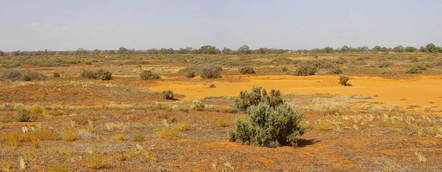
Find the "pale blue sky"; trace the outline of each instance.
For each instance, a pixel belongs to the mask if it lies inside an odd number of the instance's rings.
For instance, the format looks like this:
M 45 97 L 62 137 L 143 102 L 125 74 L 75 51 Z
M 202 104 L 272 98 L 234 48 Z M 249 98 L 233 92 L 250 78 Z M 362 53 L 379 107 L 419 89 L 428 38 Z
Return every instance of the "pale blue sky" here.
M 330 46 L 335 47 L 345 45 L 356 46 L 370 46 L 379 45 L 392 47 L 396 45 L 413 46 L 420 46 L 432 42 L 442 46 L 442 0 L 436 0 L 123 0 L 0 0 L 0 50 L 36 50 L 40 49 L 61 50 L 73 50 L 78 48 L 93 49 L 115 49 L 121 46 L 138 49 L 161 48 L 180 48 L 188 46 L 195 48 L 208 44 L 220 47 L 237 48 L 245 43 L 253 48 L 261 47 L 294 49 L 315 48 Z

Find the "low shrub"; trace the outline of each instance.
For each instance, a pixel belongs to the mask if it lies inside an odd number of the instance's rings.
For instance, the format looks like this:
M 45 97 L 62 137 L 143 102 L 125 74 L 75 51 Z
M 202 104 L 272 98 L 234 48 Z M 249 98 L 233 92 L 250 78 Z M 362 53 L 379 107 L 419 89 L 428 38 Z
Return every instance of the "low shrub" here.
M 293 111 L 289 104 L 285 103 L 273 107 L 266 103 L 260 103 L 260 104 L 251 106 L 247 111 L 248 117 L 236 119 L 235 128 L 229 132 L 229 140 L 232 141 L 244 144 L 253 144 L 262 146 L 273 147 L 283 145 L 297 145 L 299 140 L 298 136 L 304 134 L 304 128 L 300 124 L 303 114 Z
M 111 72 L 100 69 L 97 73 L 98 73 L 99 78 L 102 80 L 111 80 L 112 78 L 112 74 Z
M 286 72 L 288 72 L 288 68 L 286 67 L 281 67 L 281 71 L 285 73 Z
M 315 75 L 318 70 L 319 67 L 313 63 L 311 62 L 303 62 L 298 64 L 296 69 L 294 73 L 295 75 L 300 76 L 306 76 Z
M 201 69 L 201 76 L 202 78 L 207 79 L 220 78 L 221 76 L 221 72 L 224 70 L 219 66 L 206 66 Z
M 153 80 L 160 79 L 160 76 L 157 74 L 156 74 L 149 70 L 144 70 L 144 71 L 140 73 L 140 79 L 145 80 Z
M 339 81 L 340 84 L 344 86 L 350 86 L 349 82 L 348 84 L 349 78 L 350 77 L 344 76 L 340 76 Z
M 272 89 L 269 95 L 266 90 L 264 88 L 260 87 L 254 87 L 250 93 L 246 91 L 242 91 L 240 92 L 240 96 L 235 100 L 234 107 L 241 110 L 246 111 L 248 107 L 255 105 L 259 105 L 258 104 L 263 102 L 268 104 L 273 107 L 275 107 L 280 104 L 284 103 L 283 99 L 280 96 L 280 91 L 278 90 Z
M 101 69 L 97 71 L 83 70 L 81 74 L 81 77 L 90 79 L 94 79 L 111 80 L 112 78 L 112 73 L 108 71 Z
M 42 80 L 46 80 L 47 78 L 48 77 L 40 73 L 34 71 L 24 70 L 9 70 L 1 73 L 0 74 L 0 80 L 8 80 L 15 81 L 19 80 L 24 81 Z
M 56 72 L 53 73 L 53 78 L 60 78 L 61 76 L 61 74 Z
M 240 68 L 239 72 L 242 74 L 256 74 L 256 73 L 253 67 L 243 67 L 241 68 Z
M 29 110 L 24 108 L 20 108 L 15 114 L 14 116 L 16 121 L 19 122 L 29 122 L 31 121 L 31 117 L 30 112 Z
M 175 100 L 173 92 L 170 90 L 164 90 L 163 92 L 162 90 L 162 95 L 163 99 L 171 100 Z

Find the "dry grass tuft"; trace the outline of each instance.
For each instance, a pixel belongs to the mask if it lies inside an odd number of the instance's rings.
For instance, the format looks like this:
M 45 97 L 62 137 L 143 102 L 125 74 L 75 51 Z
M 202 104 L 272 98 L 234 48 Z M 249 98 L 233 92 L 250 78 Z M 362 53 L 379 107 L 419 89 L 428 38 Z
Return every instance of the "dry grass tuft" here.
M 179 137 L 180 136 L 180 132 L 177 130 L 173 128 L 163 128 L 158 131 L 158 136 L 161 138 Z
M 181 131 L 186 131 L 190 129 L 190 124 L 187 122 L 179 122 L 178 124 L 177 122 L 176 128 Z
M 219 118 L 215 120 L 215 125 L 218 127 L 228 127 L 230 124 L 228 120 L 224 118 Z
M 63 140 L 71 142 L 77 140 L 79 136 L 79 132 L 76 129 L 72 128 L 68 128 L 64 130 L 63 133 Z

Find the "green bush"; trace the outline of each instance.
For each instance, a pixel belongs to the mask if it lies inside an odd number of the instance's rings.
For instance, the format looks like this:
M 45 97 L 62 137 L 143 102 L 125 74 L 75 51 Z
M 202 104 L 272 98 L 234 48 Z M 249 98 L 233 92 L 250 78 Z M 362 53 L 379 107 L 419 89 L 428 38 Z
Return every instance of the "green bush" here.
M 140 74 L 140 78 L 143 80 L 153 80 L 160 79 L 160 76 L 157 74 L 156 74 L 149 70 L 145 70 L 141 73 Z
M 221 72 L 224 70 L 219 66 L 206 66 L 201 69 L 201 77 L 206 79 L 219 78 L 221 77 Z
M 14 116 L 15 120 L 18 122 L 30 122 L 31 120 L 30 111 L 28 109 L 22 108 L 18 110 Z
M 298 137 L 304 134 L 304 128 L 300 126 L 303 115 L 300 113 L 293 111 L 289 104 L 283 103 L 273 107 L 266 103 L 260 103 L 260 104 L 252 106 L 248 109 L 246 118 L 240 118 L 236 120 L 235 128 L 229 132 L 229 140 L 232 141 L 244 144 L 251 144 L 270 147 L 285 145 L 297 145 L 299 140 Z
M 349 78 L 350 77 L 344 76 L 340 76 L 339 81 L 340 84 L 344 86 L 350 86 L 349 82 L 348 84 Z
M 242 91 L 240 92 L 240 96 L 235 100 L 234 107 L 241 110 L 246 111 L 250 106 L 257 105 L 260 103 L 266 103 L 273 107 L 275 107 L 280 104 L 284 103 L 283 99 L 280 96 L 280 91 L 278 90 L 272 89 L 269 96 L 265 89 L 261 87 L 254 87 L 250 93 L 246 91 Z
M 0 80 L 8 80 L 15 81 L 19 80 L 23 81 L 42 80 L 48 79 L 46 78 L 48 77 L 40 73 L 34 71 L 24 70 L 9 70 L 2 72 L 0 75 Z
M 242 74 L 256 74 L 256 73 L 253 67 L 243 67 L 241 68 L 240 68 L 239 72 Z
M 174 96 L 173 92 L 170 90 L 166 90 L 162 91 L 162 97 L 165 99 L 170 100 L 174 100 L 175 99 Z
M 288 68 L 286 67 L 281 67 L 281 71 L 284 72 L 288 72 Z
M 303 62 L 298 64 L 296 69 L 295 71 L 295 75 L 302 76 L 306 76 L 315 75 L 318 70 L 318 66 L 311 62 Z

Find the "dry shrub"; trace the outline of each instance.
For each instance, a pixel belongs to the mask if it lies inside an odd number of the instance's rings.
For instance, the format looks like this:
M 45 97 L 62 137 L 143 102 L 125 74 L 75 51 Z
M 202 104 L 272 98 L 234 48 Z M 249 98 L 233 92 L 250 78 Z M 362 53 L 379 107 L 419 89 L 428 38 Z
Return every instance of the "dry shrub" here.
M 24 70 L 10 70 L 0 73 L 0 80 L 8 80 L 15 81 L 19 80 L 24 81 L 43 80 L 46 80 L 47 78 L 46 76 L 40 73 L 34 71 Z
M 163 128 L 158 131 L 158 136 L 161 138 L 179 137 L 180 136 L 180 132 L 177 130 L 173 128 Z
M 219 118 L 215 120 L 215 125 L 218 127 L 225 127 L 229 126 L 229 121 L 224 118 Z
M 81 74 L 81 77 L 90 79 L 94 79 L 111 80 L 112 78 L 112 73 L 108 71 L 101 69 L 97 71 L 95 71 L 83 70 Z
M 15 113 L 14 117 L 17 122 L 29 122 L 31 121 L 31 117 L 30 112 L 28 109 L 24 108 L 21 108 Z
M 349 77 L 345 76 L 340 76 L 339 81 L 340 84 L 344 86 L 350 86 L 352 85 L 348 83 L 349 79 Z
M 180 122 L 176 124 L 176 128 L 181 131 L 186 131 L 190 129 L 190 124 L 187 122 Z
M 303 62 L 298 64 L 294 74 L 298 76 L 306 76 L 315 75 L 318 70 L 318 66 L 313 63 L 314 62 L 310 62 L 306 61 L 308 62 Z
M 205 79 L 209 79 L 220 78 L 221 76 L 221 72 L 223 71 L 222 67 L 218 66 L 212 66 L 208 65 L 210 66 L 206 66 L 201 69 L 201 77 Z
M 140 79 L 145 80 L 153 80 L 160 79 L 160 76 L 157 74 L 156 74 L 149 70 L 144 70 L 144 71 L 140 73 Z
M 63 133 L 63 140 L 71 142 L 77 140 L 79 136 L 79 132 L 76 129 L 72 128 L 68 128 L 64 130 Z

